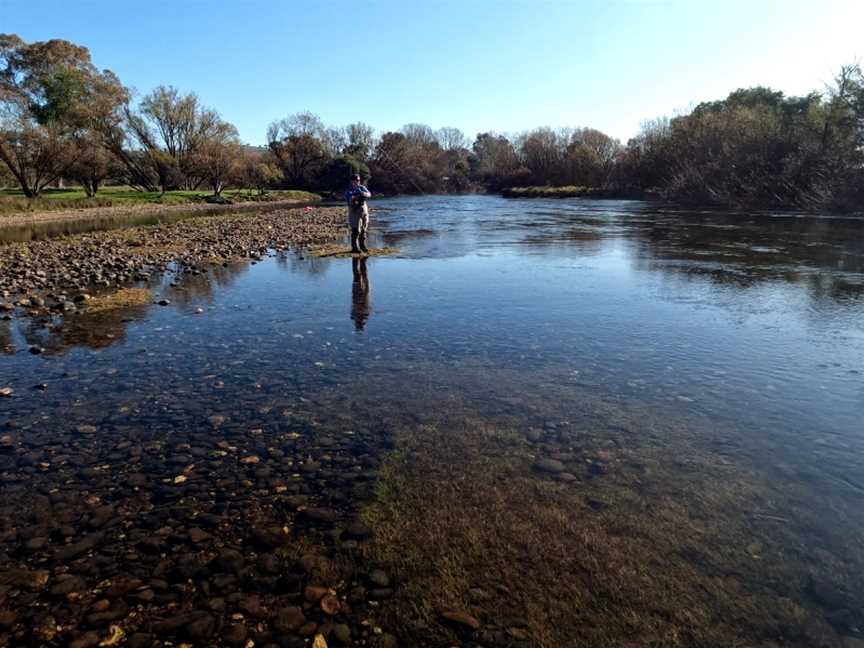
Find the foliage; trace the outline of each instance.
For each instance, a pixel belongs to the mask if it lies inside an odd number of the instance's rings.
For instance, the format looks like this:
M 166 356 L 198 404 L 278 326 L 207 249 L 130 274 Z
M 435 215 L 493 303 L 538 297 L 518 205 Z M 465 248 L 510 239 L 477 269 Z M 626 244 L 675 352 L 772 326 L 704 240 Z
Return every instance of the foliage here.
M 640 133 L 625 145 L 594 128 L 538 128 L 515 135 L 482 132 L 471 143 L 459 129 L 415 123 L 379 135 L 363 121 L 333 128 L 312 112 L 298 112 L 269 124 L 266 150 L 243 148 L 235 128 L 192 93 L 184 94 L 170 86 L 159 86 L 133 103 L 129 92 L 111 72 L 95 69 L 87 49 L 59 39 L 28 44 L 15 35 L 0 35 L 0 184 L 18 184 L 27 198 L 38 197 L 48 186 L 68 179 L 79 183 L 91 197 L 109 180 L 147 192 L 210 187 L 216 197 L 228 186 L 255 188 L 262 197 L 268 188 L 291 188 L 333 192 L 341 189 L 352 172 L 371 177 L 375 193 L 420 193 L 512 190 L 507 195 L 563 195 L 585 187 L 591 196 L 655 194 L 684 203 L 747 207 L 859 210 L 864 198 L 864 75 L 858 65 L 843 67 L 832 84 L 823 91 L 792 98 L 768 87 L 739 88 L 724 99 L 702 102 L 687 114 L 645 122 Z
M 90 147 L 80 143 L 106 124 L 125 98 L 126 91 L 111 71 L 99 71 L 92 63 L 87 49 L 62 40 L 53 40 L 28 44 L 16 35 L 0 34 L 0 159 L 28 198 L 36 197 L 50 184 L 63 177 Z

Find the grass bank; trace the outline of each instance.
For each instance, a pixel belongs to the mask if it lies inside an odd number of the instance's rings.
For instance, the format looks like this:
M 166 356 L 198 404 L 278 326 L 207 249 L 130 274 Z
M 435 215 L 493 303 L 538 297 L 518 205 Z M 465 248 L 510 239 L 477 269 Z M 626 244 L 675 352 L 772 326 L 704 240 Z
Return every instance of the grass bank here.
M 141 192 L 128 187 L 104 187 L 92 198 L 87 196 L 81 188 L 71 187 L 63 189 L 46 189 L 39 198 L 29 199 L 18 189 L 0 189 L 0 217 L 26 213 L 68 210 L 83 210 L 97 208 L 122 207 L 126 208 L 147 205 L 167 206 L 208 204 L 213 195 L 211 191 L 171 191 L 164 194 L 157 192 Z M 289 201 L 316 201 L 321 199 L 317 194 L 297 190 L 271 191 L 259 196 L 256 191 L 244 190 L 227 190 L 222 192 L 222 198 L 232 203 Z

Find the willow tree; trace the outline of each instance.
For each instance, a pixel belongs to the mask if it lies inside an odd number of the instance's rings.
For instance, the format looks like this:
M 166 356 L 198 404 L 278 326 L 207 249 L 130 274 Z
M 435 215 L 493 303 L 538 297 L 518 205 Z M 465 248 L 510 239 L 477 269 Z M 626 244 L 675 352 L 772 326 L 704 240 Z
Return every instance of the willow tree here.
M 63 177 L 79 162 L 88 149 L 84 142 L 114 120 L 126 96 L 126 90 L 112 72 L 98 70 L 92 63 L 88 49 L 60 39 L 28 44 L 16 35 L 0 34 L 0 159 L 28 198 L 38 197 L 45 187 Z

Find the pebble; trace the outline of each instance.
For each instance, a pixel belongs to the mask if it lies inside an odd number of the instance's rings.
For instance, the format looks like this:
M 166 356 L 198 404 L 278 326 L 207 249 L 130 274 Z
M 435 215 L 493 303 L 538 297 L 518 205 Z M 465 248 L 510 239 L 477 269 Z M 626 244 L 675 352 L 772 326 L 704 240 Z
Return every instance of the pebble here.
M 390 580 L 387 574 L 383 570 L 379 569 L 375 569 L 370 573 L 368 578 L 370 583 L 378 587 L 385 588 L 390 587 Z
M 276 630 L 283 633 L 294 632 L 300 629 L 306 623 L 306 619 L 301 608 L 294 606 L 289 606 L 277 610 L 276 616 L 273 625 Z
M 462 611 L 446 611 L 441 613 L 441 616 L 444 620 L 456 625 L 473 630 L 478 630 L 481 626 L 480 621 L 466 612 Z
M 543 472 L 555 474 L 564 472 L 565 468 L 564 464 L 560 460 L 545 458 L 544 459 L 540 459 L 534 462 L 533 467 L 537 470 Z

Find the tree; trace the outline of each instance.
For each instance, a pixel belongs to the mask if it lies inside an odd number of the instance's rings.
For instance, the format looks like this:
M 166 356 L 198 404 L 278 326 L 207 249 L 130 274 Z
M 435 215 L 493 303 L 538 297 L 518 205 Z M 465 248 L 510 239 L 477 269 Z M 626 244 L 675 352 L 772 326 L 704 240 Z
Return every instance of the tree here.
M 347 146 L 343 149 L 343 153 L 351 156 L 356 159 L 364 162 L 368 160 L 375 146 L 374 128 L 361 122 L 357 122 L 349 125 L 345 128 L 348 142 Z
M 267 130 L 268 147 L 274 156 L 289 186 L 293 188 L 306 188 L 315 184 L 315 178 L 330 157 L 328 149 L 323 140 L 326 130 L 320 118 L 309 112 L 302 112 L 272 123 Z
M 92 64 L 88 50 L 64 40 L 53 40 L 28 44 L 15 35 L 3 34 L 0 38 L 0 160 L 19 184 L 27 198 L 37 197 L 45 187 L 63 177 L 88 148 L 80 145 L 80 139 L 105 125 L 123 102 L 127 93 L 114 74 L 109 71 L 100 71 Z
M 141 100 L 137 110 L 126 105 L 124 129 L 121 134 L 115 130 L 109 137 L 109 146 L 122 160 L 130 175 L 141 180 L 145 185 L 154 181 L 146 178 L 155 178 L 155 183 L 163 193 L 170 188 L 181 186 L 194 189 L 206 179 L 201 173 L 200 156 L 205 148 L 224 137 L 226 127 L 234 128 L 223 121 L 216 111 L 202 106 L 197 96 L 193 92 L 182 96 L 177 89 L 170 86 L 159 86 Z M 140 151 L 144 155 L 134 155 L 133 151 Z
M 80 184 L 88 197 L 94 197 L 102 184 L 106 179 L 117 173 L 116 162 L 112 154 L 98 141 L 93 138 L 81 140 L 78 145 L 82 149 L 77 153 L 75 161 L 67 171 L 67 176 Z
M 442 127 L 436 133 L 436 138 L 441 148 L 446 151 L 460 150 L 467 148 L 467 139 L 462 131 L 457 128 L 447 127 Z
M 257 150 L 248 150 L 244 152 L 237 172 L 238 184 L 245 187 L 255 187 L 260 195 L 264 195 L 267 188 L 278 183 L 283 180 L 281 171 L 269 152 L 263 153 Z
M 493 190 L 498 190 L 507 186 L 513 186 L 525 183 L 525 178 L 531 175 L 529 170 L 521 168 L 513 143 L 505 136 L 489 132 L 478 134 L 472 146 L 473 153 L 471 177 Z M 521 181 L 512 182 L 517 175 Z
M 359 175 L 363 178 L 368 180 L 370 176 L 370 169 L 366 164 L 350 155 L 340 155 L 329 161 L 322 175 L 322 188 L 332 192 L 338 192 L 345 189 L 348 185 L 353 175 Z
M 229 123 L 218 120 L 211 126 L 206 137 L 196 145 L 195 153 L 190 157 L 189 168 L 194 170 L 195 174 L 203 178 L 213 190 L 215 196 L 219 197 L 228 180 L 236 177 L 242 161 L 242 149 L 236 128 Z

